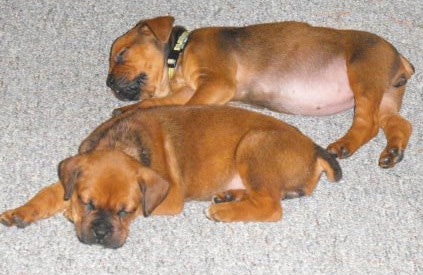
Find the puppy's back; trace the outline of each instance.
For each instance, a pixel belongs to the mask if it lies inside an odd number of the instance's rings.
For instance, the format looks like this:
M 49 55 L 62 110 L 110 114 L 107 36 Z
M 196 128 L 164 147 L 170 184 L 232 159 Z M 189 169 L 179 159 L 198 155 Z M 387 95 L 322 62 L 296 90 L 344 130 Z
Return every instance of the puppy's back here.
M 141 111 L 140 116 L 149 117 L 160 120 L 163 125 L 172 128 L 172 125 L 178 125 L 187 131 L 193 133 L 198 132 L 204 135 L 204 131 L 212 131 L 216 134 L 228 132 L 234 133 L 237 132 L 242 135 L 247 131 L 252 129 L 267 128 L 282 128 L 288 131 L 294 131 L 299 132 L 296 128 L 272 117 L 243 109 L 227 106 L 214 106 L 206 105 L 204 106 L 177 106 L 161 108 L 153 108 Z

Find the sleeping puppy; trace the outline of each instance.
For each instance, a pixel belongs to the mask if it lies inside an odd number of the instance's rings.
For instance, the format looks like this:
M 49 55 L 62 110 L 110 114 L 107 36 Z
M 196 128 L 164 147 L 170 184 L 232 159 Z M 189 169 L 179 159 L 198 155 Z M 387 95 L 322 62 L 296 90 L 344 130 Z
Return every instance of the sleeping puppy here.
M 323 116 L 339 113 L 354 107 L 354 116 L 351 127 L 344 136 L 328 146 L 329 152 L 340 158 L 348 157 L 370 140 L 382 129 L 387 139 L 387 144 L 379 158 L 379 165 L 384 168 L 392 167 L 402 160 L 412 129 L 411 124 L 399 114 L 407 81 L 414 72 L 413 66 L 388 42 L 375 34 L 354 30 L 339 30 L 314 26 L 298 22 L 281 22 L 238 27 L 209 27 L 196 29 L 189 33 L 181 26 L 173 26 L 174 17 L 166 16 L 140 21 L 137 25 L 115 41 L 111 47 L 107 84 L 121 100 L 143 100 L 138 104 L 126 106 L 117 111 L 123 112 L 131 108 L 170 105 L 224 104 L 230 101 L 239 101 L 264 107 L 284 113 L 300 115 Z
M 75 225 L 78 238 L 84 243 L 101 245 L 111 248 L 117 248 L 123 245 L 127 237 L 130 222 L 139 215 L 175 215 L 183 210 L 184 202 L 188 200 L 212 200 L 212 204 L 206 212 L 210 220 L 226 222 L 268 222 L 281 220 L 282 215 L 281 198 L 312 195 L 322 173 L 326 174 L 329 181 L 340 181 L 341 169 L 336 159 L 295 128 L 273 118 L 245 110 L 230 107 L 206 106 L 191 107 L 164 107 L 130 111 L 112 118 L 101 125 L 81 144 L 78 155 L 63 160 L 59 165 L 59 182 L 47 187 L 21 207 L 0 214 L 0 220 L 4 225 L 24 227 L 35 221 L 51 216 L 62 211 Z

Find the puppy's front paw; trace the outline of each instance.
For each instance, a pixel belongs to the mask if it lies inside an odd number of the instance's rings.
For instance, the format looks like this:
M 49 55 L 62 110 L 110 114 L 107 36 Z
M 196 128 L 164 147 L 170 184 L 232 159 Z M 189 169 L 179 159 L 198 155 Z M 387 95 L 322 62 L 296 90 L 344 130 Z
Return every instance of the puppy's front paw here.
M 6 226 L 16 226 L 19 228 L 23 228 L 27 226 L 33 222 L 39 214 L 23 206 L 18 208 L 6 211 L 0 215 L 0 223 L 1 223 Z
M 115 117 L 123 114 L 124 113 L 135 110 L 141 107 L 139 101 L 138 103 L 127 105 L 113 110 L 112 115 L 112 117 Z
M 160 104 L 159 105 L 155 99 L 145 99 L 143 100 L 139 103 L 139 107 L 145 109 L 145 108 L 149 108 L 157 106 L 161 105 Z
M 115 117 L 120 115 L 123 114 L 124 111 L 120 108 L 116 108 L 118 109 L 114 109 L 112 112 L 112 117 Z
M 386 148 L 381 154 L 379 160 L 379 166 L 382 168 L 389 168 L 393 167 L 402 160 L 404 155 L 404 151 L 403 149 L 393 148 Z
M 229 202 L 240 201 L 247 198 L 246 197 L 247 195 L 246 190 L 240 190 L 230 190 L 223 192 L 217 194 L 212 197 L 212 203 L 216 204 L 221 203 Z

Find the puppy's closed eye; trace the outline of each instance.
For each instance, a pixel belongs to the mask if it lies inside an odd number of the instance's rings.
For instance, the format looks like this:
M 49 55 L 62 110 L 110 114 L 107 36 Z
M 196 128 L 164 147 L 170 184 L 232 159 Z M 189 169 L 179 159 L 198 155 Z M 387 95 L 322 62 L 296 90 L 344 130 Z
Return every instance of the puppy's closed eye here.
M 96 208 L 94 204 L 91 200 L 86 200 L 82 199 L 79 195 L 78 198 L 79 202 L 83 205 L 86 212 L 90 212 L 96 210 Z
M 122 210 L 118 212 L 117 214 L 120 218 L 124 218 L 126 217 L 131 213 L 124 210 Z
M 122 218 L 126 218 L 131 215 L 135 213 L 137 209 L 133 208 L 126 206 L 127 207 L 122 207 L 116 214 L 119 218 L 124 219 Z
M 96 210 L 96 208 L 92 202 L 88 202 L 90 203 L 86 203 L 85 206 L 84 205 L 86 211 L 89 212 Z
M 126 53 L 128 49 L 126 48 L 125 48 L 119 52 L 115 57 L 115 61 L 117 64 L 121 64 L 124 63 L 124 59 L 125 53 Z

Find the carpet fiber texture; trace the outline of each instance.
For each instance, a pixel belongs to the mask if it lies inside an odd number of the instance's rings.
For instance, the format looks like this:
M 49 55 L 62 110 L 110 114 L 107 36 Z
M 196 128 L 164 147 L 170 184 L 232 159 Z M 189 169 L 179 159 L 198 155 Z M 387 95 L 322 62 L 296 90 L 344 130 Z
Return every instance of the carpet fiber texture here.
M 190 202 L 179 216 L 139 218 L 132 224 L 130 235 L 125 245 L 117 250 L 85 245 L 78 241 L 72 224 L 61 215 L 38 222 L 24 229 L 0 227 L 0 274 L 384 274 L 423 274 L 423 72 L 423 6 L 420 1 L 393 0 L 319 1 L 292 0 L 280 1 L 200 1 L 160 1 L 48 0 L 42 1 L 2 0 L 0 12 L 0 159 L 0 212 L 22 204 L 44 186 L 57 181 L 57 164 L 63 159 L 76 153 L 79 143 L 100 123 L 110 117 L 112 109 L 125 105 L 115 98 L 105 84 L 108 67 L 108 56 L 111 42 L 141 19 L 170 14 L 176 17 L 176 23 L 191 29 L 202 26 L 219 25 L 239 26 L 257 23 L 288 20 L 305 21 L 315 25 L 364 30 L 376 33 L 393 43 L 398 50 L 414 64 L 417 72 L 409 82 L 401 113 L 413 123 L 414 130 L 404 160 L 393 169 L 384 170 L 377 166 L 378 156 L 386 144 L 382 132 L 350 158 L 340 161 L 345 176 L 340 183 L 330 184 L 323 178 L 312 197 L 283 201 L 284 219 L 276 223 L 214 223 L 205 217 L 204 210 L 209 206 L 209 202 Z M 324 147 L 341 136 L 351 125 L 352 111 L 329 117 L 306 117 L 285 115 L 259 109 L 259 111 L 293 124 Z

